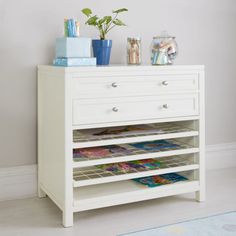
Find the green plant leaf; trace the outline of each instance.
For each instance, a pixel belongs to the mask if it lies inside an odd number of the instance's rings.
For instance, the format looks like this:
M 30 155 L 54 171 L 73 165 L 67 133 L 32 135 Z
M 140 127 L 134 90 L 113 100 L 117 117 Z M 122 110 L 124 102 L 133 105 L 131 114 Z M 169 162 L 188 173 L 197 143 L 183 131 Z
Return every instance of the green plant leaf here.
M 116 19 L 112 21 L 114 22 L 113 23 L 118 26 L 126 26 L 121 20 L 117 19 Z
M 103 23 L 107 24 L 111 22 L 112 18 L 111 16 L 105 16 L 99 20 L 98 23 L 100 25 L 105 24 Z
M 111 22 L 110 21 L 112 20 L 112 17 L 110 16 L 104 16 L 104 18 L 103 18 L 105 23 L 107 24 Z
M 122 8 L 120 9 L 114 10 L 111 12 L 116 13 L 118 13 L 116 14 L 127 11 L 129 10 L 126 8 Z
M 106 20 L 106 24 L 109 24 L 111 22 L 112 18 L 111 16 L 105 16 Z
M 85 9 L 82 9 L 82 13 L 86 15 L 88 18 L 92 13 L 91 9 L 87 8 L 83 8 Z
M 102 17 L 104 18 L 101 18 L 98 22 L 99 25 L 101 25 L 106 21 L 106 17 Z
M 98 24 L 97 19 L 98 21 L 98 17 L 96 15 L 91 17 L 84 23 L 90 25 L 97 26 Z

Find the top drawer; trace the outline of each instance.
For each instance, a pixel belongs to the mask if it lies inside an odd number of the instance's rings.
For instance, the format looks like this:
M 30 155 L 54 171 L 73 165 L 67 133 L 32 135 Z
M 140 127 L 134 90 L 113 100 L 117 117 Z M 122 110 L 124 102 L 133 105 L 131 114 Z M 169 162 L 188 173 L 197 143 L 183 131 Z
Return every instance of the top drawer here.
M 109 77 L 77 78 L 73 78 L 73 83 L 72 87 L 73 93 L 73 98 L 104 98 L 111 97 L 134 96 L 140 96 L 157 95 L 171 93 L 178 93 L 195 91 L 199 89 L 199 83 L 198 74 L 196 73 L 194 74 L 183 74 L 163 75 L 141 76 L 121 76 L 123 77 L 115 76 Z

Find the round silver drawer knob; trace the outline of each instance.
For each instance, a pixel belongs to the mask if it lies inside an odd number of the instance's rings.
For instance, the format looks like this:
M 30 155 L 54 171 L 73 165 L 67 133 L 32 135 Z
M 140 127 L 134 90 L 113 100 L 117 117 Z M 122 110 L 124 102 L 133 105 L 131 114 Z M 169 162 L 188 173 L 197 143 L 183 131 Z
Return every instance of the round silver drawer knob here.
M 168 109 L 169 105 L 168 107 L 168 104 L 163 104 L 163 108 Z
M 115 83 L 112 83 L 112 87 L 116 88 L 117 87 L 118 87 L 117 83 L 113 82 Z
M 168 81 L 164 81 L 161 83 L 165 86 L 169 85 L 168 84 Z
M 113 106 L 112 111 L 117 112 L 120 110 L 116 107 L 114 107 Z

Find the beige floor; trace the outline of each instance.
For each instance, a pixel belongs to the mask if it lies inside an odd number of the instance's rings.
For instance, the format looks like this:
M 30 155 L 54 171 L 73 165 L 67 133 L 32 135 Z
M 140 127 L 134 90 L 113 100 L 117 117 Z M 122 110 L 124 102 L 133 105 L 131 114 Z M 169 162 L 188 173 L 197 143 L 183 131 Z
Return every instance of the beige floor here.
M 47 198 L 41 199 L 35 198 L 11 201 L 4 202 L 0 202 L 0 236 L 69 236 L 73 235 L 82 236 L 114 236 L 120 234 L 182 221 L 236 210 L 236 169 L 224 169 L 226 170 L 212 171 L 207 173 L 207 201 L 204 203 L 198 203 L 194 201 L 194 195 L 190 194 L 153 200 L 113 207 L 96 210 L 75 214 L 74 227 L 65 229 L 61 225 L 61 211 Z

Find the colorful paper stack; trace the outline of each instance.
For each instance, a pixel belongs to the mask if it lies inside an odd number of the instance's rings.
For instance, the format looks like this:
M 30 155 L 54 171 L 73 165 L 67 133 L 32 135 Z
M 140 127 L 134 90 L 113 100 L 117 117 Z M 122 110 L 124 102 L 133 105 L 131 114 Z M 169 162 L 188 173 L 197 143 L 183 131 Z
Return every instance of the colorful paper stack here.
M 64 37 L 56 39 L 56 57 L 53 61 L 53 65 L 58 66 L 95 66 L 96 64 L 96 59 L 95 57 L 91 57 L 91 38 L 79 37 L 79 22 L 73 19 L 65 19 L 64 22 Z
M 114 172 L 112 173 L 121 172 L 125 172 L 123 173 L 130 172 L 135 172 L 147 170 L 159 169 L 160 166 L 161 168 L 161 162 L 155 159 L 147 159 L 145 160 L 138 160 L 126 162 L 113 163 L 109 164 L 99 165 L 97 167 L 107 171 Z
M 157 175 L 153 176 L 145 177 L 134 179 L 133 180 L 139 183 L 147 186 L 148 187 L 154 187 L 163 185 L 168 184 L 175 183 L 180 181 L 184 181 L 188 179 L 187 178 L 183 176 L 176 173 L 169 173 L 167 174 Z

